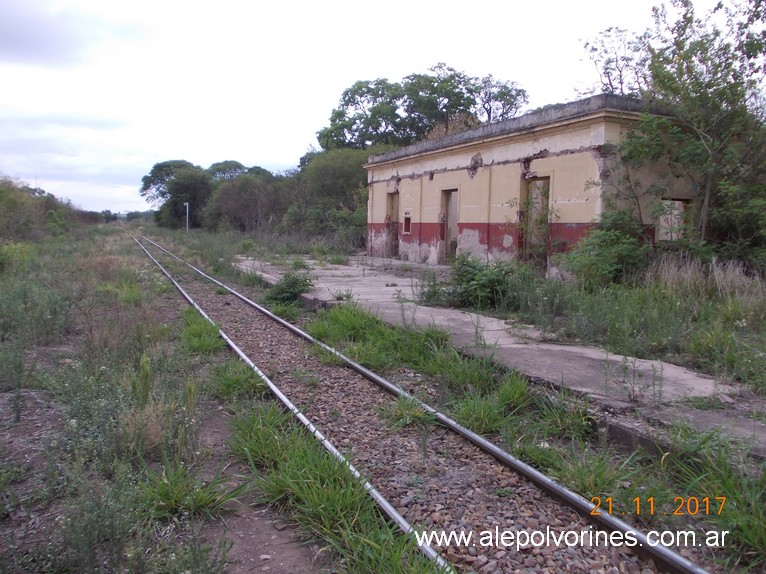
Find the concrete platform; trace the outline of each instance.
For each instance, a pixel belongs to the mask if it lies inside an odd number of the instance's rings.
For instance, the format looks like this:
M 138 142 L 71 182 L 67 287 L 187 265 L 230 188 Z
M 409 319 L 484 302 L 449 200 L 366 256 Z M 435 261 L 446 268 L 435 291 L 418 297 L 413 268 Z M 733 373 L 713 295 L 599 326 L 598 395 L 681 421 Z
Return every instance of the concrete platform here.
M 470 354 L 491 354 L 494 360 L 519 371 L 531 379 L 566 388 L 587 398 L 615 434 L 632 443 L 651 445 L 657 440 L 657 429 L 683 423 L 701 432 L 717 431 L 748 448 L 754 457 L 766 459 L 766 401 L 753 395 L 747 387 L 706 375 L 669 363 L 615 355 L 596 347 L 556 344 L 544 341 L 541 333 L 533 327 L 456 309 L 427 307 L 413 303 L 422 271 L 420 265 L 394 260 L 360 256 L 350 258 L 347 265 L 335 265 L 306 260 L 316 278 L 315 287 L 307 296 L 307 301 L 316 307 L 334 304 L 351 298 L 381 319 L 392 324 L 433 325 L 449 332 L 455 345 Z M 271 283 L 279 279 L 285 267 L 248 259 L 240 259 L 237 265 L 243 270 L 256 271 Z M 694 398 L 717 397 L 726 407 L 722 409 L 693 408 Z M 447 277 L 451 268 L 443 266 L 427 267 L 442 277 Z

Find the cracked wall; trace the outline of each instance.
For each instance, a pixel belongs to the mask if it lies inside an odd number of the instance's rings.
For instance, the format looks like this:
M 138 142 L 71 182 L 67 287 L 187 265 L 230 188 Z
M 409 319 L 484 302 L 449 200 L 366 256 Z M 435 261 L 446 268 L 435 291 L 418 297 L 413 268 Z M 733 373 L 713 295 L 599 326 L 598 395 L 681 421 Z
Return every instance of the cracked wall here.
M 371 158 L 367 165 L 369 188 L 368 220 L 370 232 L 369 254 L 389 257 L 385 227 L 387 194 L 398 193 L 398 255 L 401 259 L 432 264 L 445 262 L 450 252 L 449 231 L 446 224 L 451 208 L 457 211 L 456 253 L 489 260 L 520 256 L 528 231 L 525 206 L 528 181 L 544 179 L 549 182 L 547 213 L 547 252 L 566 251 L 584 235 L 603 210 L 603 176 L 606 164 L 604 151 L 619 139 L 636 112 L 593 108 L 594 102 L 611 101 L 591 97 L 585 104 L 566 107 L 573 115 L 542 114 L 549 120 L 541 123 L 521 118 L 506 125 L 523 126 L 519 130 L 506 133 L 496 126 L 490 130 L 482 128 L 448 137 L 445 141 L 427 142 Z M 445 198 L 453 192 L 457 198 L 454 207 L 446 207 Z M 402 227 L 405 215 L 409 218 L 408 233 Z

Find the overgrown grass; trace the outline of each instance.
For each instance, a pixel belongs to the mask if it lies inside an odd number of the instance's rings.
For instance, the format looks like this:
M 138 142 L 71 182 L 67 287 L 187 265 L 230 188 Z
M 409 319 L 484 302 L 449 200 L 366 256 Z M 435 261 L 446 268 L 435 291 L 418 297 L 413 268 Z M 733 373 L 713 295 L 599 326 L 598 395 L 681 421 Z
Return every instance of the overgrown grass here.
M 272 313 L 289 322 L 296 322 L 307 310 L 299 303 L 291 302 L 293 303 L 275 303 L 270 305 L 269 309 Z
M 360 362 L 382 372 L 407 367 L 423 374 L 442 391 L 441 408 L 461 423 L 479 433 L 502 437 L 509 452 L 533 466 L 554 476 L 586 498 L 611 496 L 620 509 L 632 509 L 636 498 L 645 503 L 651 497 L 659 512 L 634 517 L 637 522 L 655 527 L 688 527 L 685 521 L 665 514 L 676 496 L 720 496 L 722 492 L 734 492 L 737 509 L 726 517 L 705 517 L 699 528 L 731 528 L 737 531 L 734 547 L 722 551 L 734 563 L 754 565 L 755 571 L 762 567 L 764 525 L 763 521 L 765 466 L 752 473 L 742 471 L 748 464 L 732 455 L 719 455 L 720 441 L 713 435 L 701 438 L 689 431 L 677 433 L 672 452 L 654 459 L 641 452 L 625 452 L 608 444 L 587 404 L 568 393 L 530 384 L 519 374 L 507 371 L 488 360 L 466 357 L 448 346 L 446 334 L 433 330 L 423 331 L 402 327 L 390 328 L 352 303 L 321 312 L 308 328 L 312 335 L 340 348 Z M 406 412 L 396 417 L 402 421 L 411 421 Z
M 34 411 L 41 421 L 50 422 L 44 442 L 44 463 L 2 467 L 4 493 L 13 503 L 16 518 L 0 525 L 5 546 L 0 554 L 0 572 L 89 572 L 104 571 L 221 572 L 226 548 L 211 554 L 197 537 L 180 539 L 167 533 L 161 541 L 156 535 L 155 515 L 143 502 L 152 488 L 162 489 L 155 476 L 141 469 L 162 459 L 188 463 L 196 457 L 199 389 L 189 358 L 184 354 L 172 328 L 160 323 L 152 298 L 144 295 L 168 292 L 133 243 L 115 228 L 74 228 L 54 241 L 3 250 L 0 283 L 0 367 L 3 386 L 22 389 L 46 404 L 46 411 Z M 22 515 L 40 521 L 32 531 L 36 535 L 15 539 L 5 527 Z M 19 421 L 26 421 L 31 414 L 35 401 L 19 401 Z M 216 506 L 197 503 L 187 506 L 199 515 Z M 183 530 L 190 524 L 188 516 L 178 516 L 176 524 Z M 187 484 L 201 486 L 188 466 Z
M 735 451 L 728 445 L 717 440 L 716 434 L 708 434 L 691 441 L 680 439 L 675 449 L 665 455 L 663 462 L 668 472 L 672 473 L 684 488 L 681 494 L 694 497 L 700 501 L 707 497 L 712 510 L 705 513 L 706 517 L 718 530 L 729 530 L 734 553 L 729 562 L 730 566 L 746 567 L 753 571 L 758 571 L 766 567 L 766 462 L 755 468 L 742 452 Z M 721 508 L 721 496 L 726 498 Z
M 202 482 L 184 461 L 165 461 L 160 471 L 149 471 L 146 482 L 140 487 L 142 503 L 150 518 L 157 520 L 168 520 L 186 517 L 198 518 L 196 517 L 212 518 L 218 515 L 232 502 L 237 500 L 247 489 L 247 483 L 232 487 L 227 487 L 227 479 L 217 474 L 210 482 Z
M 215 325 L 211 323 L 201 315 L 193 307 L 188 307 L 182 315 L 185 326 L 181 336 L 183 348 L 190 354 L 211 354 L 220 351 L 226 347 L 225 341 L 220 337 L 219 330 Z
M 238 282 L 242 285 L 250 287 L 256 287 L 264 289 L 270 288 L 272 286 L 255 270 L 246 272 L 240 274 L 238 278 Z
M 265 406 L 237 420 L 233 439 L 235 444 L 248 446 L 238 449 L 258 471 L 266 469 L 257 483 L 267 501 L 278 504 L 291 511 L 302 527 L 325 540 L 338 556 L 345 570 L 349 572 L 436 572 L 435 566 L 418 552 L 412 538 L 404 537 L 386 522 L 360 482 L 354 478 L 342 463 L 324 451 L 318 443 L 273 406 Z
M 293 429 L 291 415 L 283 411 L 273 403 L 268 403 L 264 405 L 258 405 L 246 414 L 240 416 L 234 421 L 231 445 L 233 452 L 243 461 L 256 468 L 278 465 L 289 455 L 288 446 L 291 442 Z
M 15 340 L 26 345 L 47 345 L 57 343 L 73 330 L 74 322 L 74 312 L 79 303 L 78 285 L 71 276 L 73 271 L 58 263 L 48 266 L 43 262 L 48 258 L 65 257 L 64 248 L 53 245 L 46 258 L 34 258 L 38 251 L 34 247 L 17 243 L 11 248 L 4 246 L 6 262 L 0 276 L 0 341 Z
M 591 497 L 598 496 L 602 497 L 611 496 L 618 492 L 622 484 L 629 484 L 638 477 L 639 473 L 636 467 L 637 452 L 625 457 L 621 457 L 608 449 L 591 451 L 571 448 L 557 464 L 553 476 L 561 483 L 580 493 L 586 493 Z
M 542 278 L 530 268 L 513 261 L 485 264 L 466 257 L 458 257 L 449 284 L 442 286 L 427 278 L 419 283 L 416 292 L 422 302 L 438 302 L 514 316 L 537 325 L 551 338 L 600 345 L 612 352 L 642 358 L 658 358 L 696 367 L 720 376 L 731 377 L 748 383 L 760 393 L 766 393 L 766 332 L 762 318 L 766 313 L 766 284 L 759 277 L 747 273 L 743 266 L 735 262 L 722 263 L 714 260 L 706 265 L 692 258 L 664 255 L 645 271 L 620 284 L 608 284 L 598 289 L 585 289 Z
M 215 366 L 211 375 L 208 388 L 211 395 L 221 400 L 228 401 L 257 398 L 263 396 L 268 390 L 268 386 L 248 365 L 241 361 L 233 359 L 219 365 Z
M 453 407 L 453 411 L 457 422 L 479 434 L 488 435 L 496 434 L 504 426 L 504 415 L 501 409 L 499 409 L 496 400 L 492 397 L 483 397 L 476 394 L 472 394 L 456 402 Z

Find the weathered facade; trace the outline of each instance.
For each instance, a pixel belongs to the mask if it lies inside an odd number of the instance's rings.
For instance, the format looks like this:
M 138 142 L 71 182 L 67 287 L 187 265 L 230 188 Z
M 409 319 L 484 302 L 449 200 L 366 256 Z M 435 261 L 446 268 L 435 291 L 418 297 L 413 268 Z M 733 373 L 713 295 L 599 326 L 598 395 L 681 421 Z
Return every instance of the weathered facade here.
M 367 165 L 369 189 L 368 218 L 368 253 L 374 256 L 395 257 L 415 262 L 442 263 L 454 252 L 489 259 L 516 257 L 543 260 L 551 253 L 565 251 L 580 239 L 600 216 L 610 187 L 608 158 L 629 125 L 637 119 L 645 105 L 636 100 L 616 96 L 600 95 L 576 102 L 544 108 L 519 117 L 449 136 L 436 141 L 427 141 L 370 158 Z M 678 180 L 674 186 L 671 208 L 681 209 L 689 192 Z M 641 209 L 647 229 L 653 233 L 652 209 Z M 671 178 L 668 174 L 652 173 L 643 176 Z

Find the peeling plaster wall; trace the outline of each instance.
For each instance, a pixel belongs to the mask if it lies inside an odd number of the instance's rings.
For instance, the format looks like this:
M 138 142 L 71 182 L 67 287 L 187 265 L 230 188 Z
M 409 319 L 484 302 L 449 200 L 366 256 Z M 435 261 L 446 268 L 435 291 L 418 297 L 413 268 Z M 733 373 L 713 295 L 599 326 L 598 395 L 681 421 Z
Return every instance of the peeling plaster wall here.
M 481 242 L 481 235 L 479 231 L 475 229 L 465 229 L 458 234 L 457 254 L 465 254 L 480 259 L 486 258 L 487 250 L 486 242 Z
M 457 252 L 480 258 L 495 259 L 515 257 L 521 236 L 519 213 L 528 179 L 550 178 L 549 203 L 549 246 L 567 250 L 584 235 L 603 210 L 603 184 L 601 177 L 608 162 L 605 151 L 622 137 L 627 127 L 643 108 L 633 100 L 597 96 L 585 100 L 534 112 L 518 118 L 449 136 L 437 141 L 424 142 L 372 158 L 366 166 L 370 189 L 368 211 L 370 234 L 368 248 L 371 255 L 385 255 L 387 194 L 399 192 L 399 257 L 414 262 L 442 263 L 446 253 L 443 193 L 457 189 Z M 404 215 L 410 218 L 410 234 L 403 234 Z M 654 166 L 648 175 L 657 173 Z M 616 102 L 617 109 L 608 108 Z

